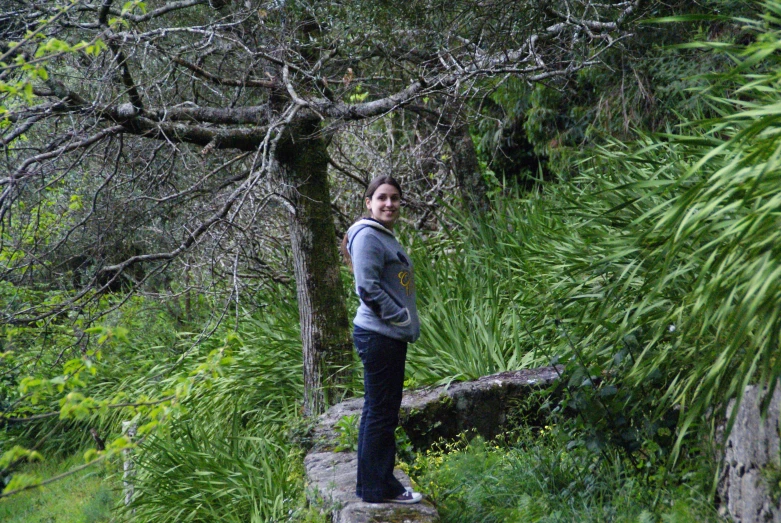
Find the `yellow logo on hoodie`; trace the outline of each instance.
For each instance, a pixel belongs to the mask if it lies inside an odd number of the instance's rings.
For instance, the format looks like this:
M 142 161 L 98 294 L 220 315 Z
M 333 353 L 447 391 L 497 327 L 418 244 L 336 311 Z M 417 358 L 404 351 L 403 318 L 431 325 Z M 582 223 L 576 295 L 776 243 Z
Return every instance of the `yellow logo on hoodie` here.
M 412 277 L 410 271 L 399 271 L 398 276 L 400 283 L 405 289 L 407 296 L 410 296 L 413 288 L 414 288 Z

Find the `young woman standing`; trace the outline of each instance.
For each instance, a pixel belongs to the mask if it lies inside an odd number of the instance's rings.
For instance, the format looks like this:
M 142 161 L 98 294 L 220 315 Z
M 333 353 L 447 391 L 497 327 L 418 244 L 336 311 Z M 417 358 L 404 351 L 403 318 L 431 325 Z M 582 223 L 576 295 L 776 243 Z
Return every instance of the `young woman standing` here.
M 404 487 L 393 475 L 396 450 L 395 435 L 402 395 L 407 344 L 418 340 L 420 329 L 415 300 L 415 292 L 412 266 L 408 256 L 394 236 L 393 227 L 399 216 L 402 193 L 399 183 L 390 176 L 374 178 L 365 192 L 365 204 L 370 216 L 360 220 L 350 227 L 342 247 L 349 255 L 346 259 L 351 262 L 360 303 L 354 322 L 354 342 L 364 367 L 364 405 L 359 428 L 357 484 L 355 493 L 365 502 L 417 503 L 422 499 L 422 495 Z

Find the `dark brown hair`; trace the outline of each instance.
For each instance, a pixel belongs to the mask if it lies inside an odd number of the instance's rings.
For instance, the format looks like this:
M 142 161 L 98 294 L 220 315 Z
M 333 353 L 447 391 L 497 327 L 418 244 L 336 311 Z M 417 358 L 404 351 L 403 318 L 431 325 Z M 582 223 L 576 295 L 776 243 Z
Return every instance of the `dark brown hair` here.
M 400 185 L 398 181 L 391 176 L 380 176 L 375 178 L 369 183 L 363 197 L 371 199 L 374 193 L 382 185 L 387 184 L 392 186 L 396 188 L 399 192 L 400 197 L 403 196 L 402 190 Z
M 385 184 L 391 185 L 399 191 L 400 198 L 403 195 L 401 187 L 398 181 L 391 176 L 378 176 L 369 183 L 364 194 L 364 198 L 371 199 L 378 188 Z M 345 264 L 349 267 L 351 272 L 353 270 L 351 258 L 347 248 L 348 238 L 346 232 L 340 244 L 340 250 Z

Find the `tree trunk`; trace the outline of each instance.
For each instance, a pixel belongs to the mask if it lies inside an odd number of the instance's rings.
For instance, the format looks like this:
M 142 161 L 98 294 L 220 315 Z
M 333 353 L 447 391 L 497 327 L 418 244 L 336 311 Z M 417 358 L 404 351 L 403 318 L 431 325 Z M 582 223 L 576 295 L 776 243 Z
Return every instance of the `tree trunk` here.
M 480 213 L 485 212 L 490 208 L 487 193 L 487 185 L 482 175 L 476 151 L 469 130 L 469 125 L 458 119 L 454 119 L 453 124 L 447 135 L 447 141 L 452 152 L 454 174 L 466 209 L 473 213 Z
M 340 275 L 336 235 L 330 204 L 330 193 L 327 170 L 328 162 L 327 145 L 320 133 L 319 122 L 311 121 L 289 130 L 293 138 L 280 143 L 276 156 L 283 196 L 293 205 L 295 212 L 291 213 L 290 233 L 296 281 L 304 364 L 304 416 L 318 415 L 341 396 L 341 388 L 350 378 L 352 359 L 352 345 L 344 293 Z

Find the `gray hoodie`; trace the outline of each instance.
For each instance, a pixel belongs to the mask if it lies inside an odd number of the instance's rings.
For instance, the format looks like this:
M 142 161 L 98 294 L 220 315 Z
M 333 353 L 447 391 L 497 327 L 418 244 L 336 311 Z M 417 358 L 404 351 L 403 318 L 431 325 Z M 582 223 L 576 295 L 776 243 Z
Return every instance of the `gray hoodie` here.
M 348 229 L 348 250 L 351 256 L 356 284 L 356 290 L 361 302 L 354 320 L 355 325 L 367 330 L 379 333 L 394 339 L 410 342 L 416 341 L 420 334 L 420 326 L 416 306 L 413 270 L 410 259 L 391 231 L 375 220 L 361 219 Z

